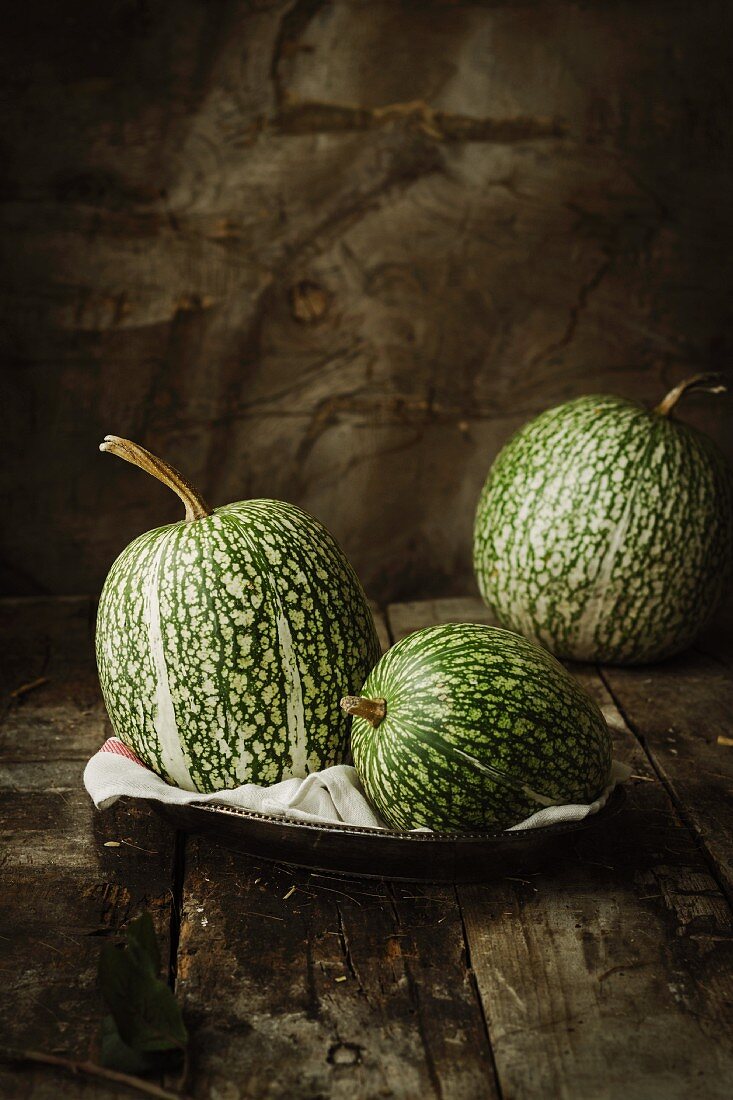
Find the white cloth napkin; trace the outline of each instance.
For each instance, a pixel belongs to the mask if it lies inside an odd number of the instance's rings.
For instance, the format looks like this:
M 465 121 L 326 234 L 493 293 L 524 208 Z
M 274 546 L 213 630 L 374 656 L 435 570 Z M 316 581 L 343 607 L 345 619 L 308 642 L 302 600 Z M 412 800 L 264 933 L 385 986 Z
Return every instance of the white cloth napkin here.
M 250 784 L 209 794 L 187 791 L 171 786 L 149 769 L 118 738 L 110 738 L 89 761 L 84 771 L 84 785 L 98 809 L 106 809 L 122 796 L 155 800 L 170 804 L 206 803 L 224 805 L 296 820 L 323 823 L 338 823 L 373 829 L 388 828 L 367 800 L 355 769 L 348 765 L 337 765 L 309 775 L 304 779 L 288 779 L 267 787 Z M 557 823 L 579 821 L 602 808 L 615 786 L 629 778 L 630 768 L 614 760 L 608 784 L 600 797 L 591 804 L 555 806 L 541 809 L 508 831 L 538 828 Z

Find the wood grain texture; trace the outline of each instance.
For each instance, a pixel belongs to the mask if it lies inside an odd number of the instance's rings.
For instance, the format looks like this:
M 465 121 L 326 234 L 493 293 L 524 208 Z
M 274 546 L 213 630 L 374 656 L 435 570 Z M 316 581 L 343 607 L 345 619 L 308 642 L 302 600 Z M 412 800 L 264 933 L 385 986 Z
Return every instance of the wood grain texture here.
M 305 506 L 335 531 L 372 595 L 390 599 L 468 591 L 472 511 L 490 461 L 514 429 L 541 408 L 588 390 L 610 390 L 653 402 L 691 369 L 727 367 L 731 224 L 720 196 L 730 191 L 730 4 L 716 0 L 687 5 L 621 3 L 324 0 L 183 0 L 148 3 L 32 0 L 9 13 L 0 45 L 0 94 L 5 124 L 0 193 L 3 404 L 12 460 L 0 468 L 6 520 L 0 557 L 4 592 L 97 591 L 111 562 L 133 536 L 180 514 L 163 490 L 96 454 L 97 443 L 109 431 L 135 438 L 180 467 L 214 505 L 252 495 L 283 497 Z M 711 399 L 691 397 L 683 415 L 708 428 L 730 450 L 730 407 Z
M 448 598 L 409 602 L 390 605 L 388 609 L 388 623 L 390 634 L 395 643 L 411 633 L 436 624 L 451 623 L 474 622 L 486 625 L 498 625 L 494 615 L 476 596 L 463 598 Z
M 460 913 L 451 888 L 407 888 L 357 880 L 343 880 L 255 862 L 202 839 L 191 838 L 187 851 L 177 988 L 194 1035 L 194 1096 L 260 1097 L 400 1097 L 493 1098 L 497 1096 L 481 1009 L 466 962 Z
M 499 1097 L 483 1012 L 469 963 L 461 912 L 453 889 L 336 878 L 256 861 L 200 837 L 191 837 L 186 850 L 177 988 L 189 1020 L 195 1021 L 194 1094 L 202 1097 L 218 1094 L 246 1097 L 430 1097 L 448 1100 L 492 1100 Z M 385 649 L 390 640 L 384 616 L 376 613 L 378 626 Z
M 733 902 L 733 744 L 733 667 L 726 660 L 727 649 L 711 634 L 700 639 L 700 646 L 663 665 L 634 669 L 609 668 L 602 671 L 603 680 L 629 724 L 643 743 L 660 778 L 712 863 L 729 898 Z
M 97 964 L 101 945 L 144 907 L 151 910 L 166 958 L 172 913 L 173 835 L 154 815 L 122 803 L 99 815 L 82 786 L 84 763 L 106 735 L 92 648 L 93 608 L 89 599 L 4 601 L 0 605 L 0 650 L 3 654 L 0 741 L 0 958 L 3 992 L 0 1002 L 0 1027 L 5 1045 L 85 1058 L 94 1050 L 103 1008 L 96 986 Z M 76 1082 L 48 1069 L 13 1069 L 1 1066 L 0 1092 L 10 1097 L 109 1097 L 120 1092 L 99 1083 Z M 45 681 L 25 694 L 12 697 L 11 692 L 42 677 Z
M 733 916 L 714 869 L 707 863 L 685 823 L 696 795 L 706 805 L 704 779 L 682 788 L 683 821 L 639 741 L 629 729 L 597 671 L 588 666 L 568 666 L 603 708 L 615 734 L 615 754 L 632 765 L 628 808 L 613 827 L 569 845 L 568 858 L 535 874 L 518 873 L 497 884 L 457 887 L 474 970 L 485 1009 L 502 1094 L 519 1098 L 549 1095 L 565 1098 L 596 1097 L 642 1100 L 726 1097 L 733 1072 Z M 430 603 L 443 622 L 455 621 L 457 611 L 470 622 L 472 602 L 444 600 Z M 637 698 L 629 698 L 628 714 L 636 732 L 647 729 Z M 401 605 L 388 612 L 406 633 L 411 626 L 408 606 Z M 697 681 L 698 703 L 709 702 L 709 684 Z M 680 677 L 691 695 L 695 690 L 695 676 Z M 485 609 L 475 600 L 475 621 L 485 621 Z M 729 684 L 718 700 L 730 704 L 733 698 Z M 419 606 L 413 624 L 424 625 Z M 656 699 L 656 677 L 647 684 Z
M 468 961 L 461 914 L 453 889 L 342 879 L 257 861 L 202 837 L 190 837 L 186 846 L 176 989 L 194 1033 L 192 1088 L 196 1096 L 323 1098 L 421 1095 L 446 1100 L 496 1100 L 498 1096 L 482 1007 Z M 390 642 L 384 615 L 374 606 L 375 618 L 384 649 Z
M 193 1038 L 191 1092 L 201 1100 L 271 1097 L 411 1100 L 415 1096 L 496 1100 L 557 1096 L 566 1100 L 707 1100 L 728 1097 L 733 1068 L 733 917 L 726 895 L 726 819 L 707 791 L 727 792 L 713 755 L 731 700 L 729 635 L 713 630 L 686 659 L 638 674 L 575 665 L 572 671 L 603 708 L 614 731 L 616 753 L 633 766 L 626 811 L 606 830 L 577 836 L 551 867 L 517 866 L 497 882 L 451 889 L 329 877 L 255 861 L 206 838 L 191 837 L 174 859 L 172 836 L 157 819 L 126 804 L 97 815 L 80 786 L 81 767 L 104 728 L 94 681 L 89 600 L 1 602 L 0 645 L 7 655 L 0 729 L 0 837 L 5 858 L 0 874 L 0 966 L 4 981 L 0 1022 L 5 1042 L 84 1056 L 92 1047 L 102 1009 L 94 984 L 99 945 L 143 905 L 152 909 L 161 935 L 181 936 L 171 970 Z M 0 1073 L 0 1087 L 8 1096 L 106 1098 L 115 1092 L 36 1069 Z M 403 633 L 434 621 L 486 620 L 480 601 L 464 598 L 390 607 L 386 624 Z M 668 717 L 679 740 L 667 747 L 663 739 Z M 45 682 L 19 696 L 8 693 L 45 677 Z

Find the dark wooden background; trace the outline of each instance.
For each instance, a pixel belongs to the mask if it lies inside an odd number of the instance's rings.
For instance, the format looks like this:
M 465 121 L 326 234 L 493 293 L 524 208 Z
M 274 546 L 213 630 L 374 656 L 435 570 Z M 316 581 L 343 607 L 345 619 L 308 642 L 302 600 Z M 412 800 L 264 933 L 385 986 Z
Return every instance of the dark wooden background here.
M 0 43 L 1 322 L 4 517 L 1 592 L 22 594 L 94 592 L 120 549 L 139 531 L 178 517 L 178 504 L 161 488 L 95 450 L 105 432 L 130 435 L 180 465 L 215 504 L 258 494 L 295 500 L 325 521 L 342 541 L 373 596 L 392 599 L 469 590 L 471 513 L 490 460 L 511 432 L 536 411 L 576 394 L 605 389 L 651 401 L 691 370 L 729 366 L 732 269 L 731 151 L 733 7 L 725 0 L 470 2 L 112 0 L 29 1 L 6 13 Z M 692 399 L 685 413 L 730 448 L 730 403 Z

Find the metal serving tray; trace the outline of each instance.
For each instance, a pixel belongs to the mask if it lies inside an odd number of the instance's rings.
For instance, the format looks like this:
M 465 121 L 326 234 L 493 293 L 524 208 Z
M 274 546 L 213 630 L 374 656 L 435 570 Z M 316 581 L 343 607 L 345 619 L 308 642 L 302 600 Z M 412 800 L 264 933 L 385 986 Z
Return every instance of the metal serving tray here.
M 626 798 L 622 787 L 616 787 L 603 809 L 579 822 L 563 823 L 532 830 L 490 833 L 406 833 L 370 830 L 346 825 L 308 823 L 210 803 L 172 806 L 150 801 L 149 805 L 175 827 L 193 833 L 206 833 L 249 856 L 339 875 L 398 880 L 461 883 L 483 881 L 520 869 L 546 867 L 566 855 L 575 837 L 604 826 L 617 815 Z

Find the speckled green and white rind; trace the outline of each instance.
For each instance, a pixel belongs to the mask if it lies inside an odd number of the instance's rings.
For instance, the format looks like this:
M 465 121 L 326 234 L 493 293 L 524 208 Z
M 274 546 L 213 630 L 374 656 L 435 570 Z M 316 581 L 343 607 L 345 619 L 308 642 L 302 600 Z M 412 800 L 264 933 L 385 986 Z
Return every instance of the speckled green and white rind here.
M 357 690 L 380 654 L 369 604 L 350 565 L 331 535 L 314 518 L 284 502 L 257 500 L 228 505 L 203 518 L 150 531 L 129 545 L 112 567 L 102 592 L 97 623 L 97 659 L 104 697 L 115 733 L 167 781 L 185 789 L 206 792 L 251 782 L 267 784 L 327 767 L 345 759 L 349 724 L 338 703 L 345 690 Z
M 451 624 L 423 629 L 401 640 L 381 658 L 361 689 L 360 696 L 386 699 L 386 716 L 375 730 L 365 718 L 353 718 L 352 749 L 355 766 L 369 797 L 386 821 L 396 829 L 428 828 L 444 831 L 508 828 L 548 804 L 589 803 L 599 795 L 606 784 L 611 764 L 611 738 L 599 709 L 563 667 L 548 653 L 521 636 L 499 628 L 470 624 Z
M 502 450 L 492 467 L 478 503 L 474 534 L 474 564 L 480 592 L 502 624 L 542 643 L 558 656 L 611 663 L 641 663 L 663 658 L 686 648 L 712 613 L 721 595 L 733 555 L 733 483 L 728 465 L 710 440 L 695 429 L 620 398 L 590 395 L 547 411 L 522 428 Z

